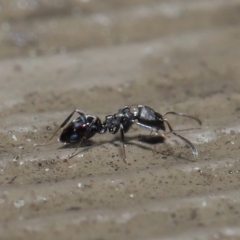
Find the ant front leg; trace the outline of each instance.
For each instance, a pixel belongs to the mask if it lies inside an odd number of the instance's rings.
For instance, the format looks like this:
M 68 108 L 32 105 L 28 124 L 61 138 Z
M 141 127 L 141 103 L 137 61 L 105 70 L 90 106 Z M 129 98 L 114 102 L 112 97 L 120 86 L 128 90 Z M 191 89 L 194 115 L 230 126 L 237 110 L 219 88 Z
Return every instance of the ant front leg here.
M 123 158 L 124 162 L 128 165 L 129 165 L 131 164 L 127 161 L 126 156 L 126 154 L 124 142 L 124 130 L 122 124 L 120 127 L 121 139 L 123 146 Z

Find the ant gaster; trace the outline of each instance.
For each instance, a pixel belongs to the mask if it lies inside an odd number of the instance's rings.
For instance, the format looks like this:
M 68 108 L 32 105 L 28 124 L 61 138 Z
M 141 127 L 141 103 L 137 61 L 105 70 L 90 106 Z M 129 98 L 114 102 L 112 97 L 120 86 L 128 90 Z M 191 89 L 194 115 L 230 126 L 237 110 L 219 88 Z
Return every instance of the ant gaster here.
M 69 157 L 70 158 L 73 156 L 84 140 L 89 139 L 95 135 L 96 133 L 103 134 L 107 132 L 107 129 L 111 134 L 115 134 L 120 130 L 122 145 L 123 143 L 123 156 L 124 162 L 128 164 L 126 157 L 124 142 L 124 135 L 130 128 L 134 123 L 141 127 L 149 129 L 151 132 L 159 133 L 162 137 L 166 137 L 158 130 L 166 131 L 166 126 L 168 127 L 171 133 L 180 138 L 188 144 L 191 148 L 194 156 L 198 156 L 198 152 L 194 145 L 187 139 L 175 132 L 168 121 L 164 117 L 169 114 L 190 118 L 198 122 L 199 125 L 203 124 L 198 118 L 188 115 L 171 111 L 166 113 L 162 115 L 151 108 L 143 105 L 135 105 L 131 106 L 126 106 L 113 115 L 107 115 L 103 122 L 96 116 L 89 115 L 80 110 L 76 110 L 71 113 L 64 121 L 56 131 L 52 135 L 49 140 L 50 141 L 60 129 L 63 129 L 59 139 L 59 141 L 66 143 L 79 143 L 77 147 L 74 151 Z M 79 117 L 75 118 L 68 124 L 74 113 L 78 113 Z

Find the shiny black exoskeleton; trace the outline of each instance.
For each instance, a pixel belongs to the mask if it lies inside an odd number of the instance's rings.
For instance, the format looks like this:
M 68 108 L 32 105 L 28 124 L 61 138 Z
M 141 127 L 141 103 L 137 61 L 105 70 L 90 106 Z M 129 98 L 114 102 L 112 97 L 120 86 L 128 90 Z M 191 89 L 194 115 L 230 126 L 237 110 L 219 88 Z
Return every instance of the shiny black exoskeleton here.
M 73 111 L 53 134 L 49 140 L 51 140 L 58 130 L 63 128 L 62 134 L 59 139 L 61 142 L 68 143 L 79 143 L 79 145 L 70 157 L 71 158 L 83 141 L 92 137 L 97 133 L 102 134 L 107 132 L 107 129 L 111 134 L 116 134 L 119 130 L 121 134 L 121 138 L 123 145 L 124 160 L 126 163 L 126 158 L 124 142 L 124 135 L 131 127 L 134 123 L 140 126 L 148 129 L 152 132 L 159 132 L 159 130 L 166 131 L 166 125 L 167 125 L 171 133 L 180 138 L 188 144 L 192 149 L 194 155 L 197 156 L 198 152 L 194 145 L 187 139 L 175 132 L 169 123 L 167 119 L 163 118 L 168 114 L 172 114 L 186 117 L 191 118 L 195 120 L 201 125 L 201 121 L 197 118 L 192 116 L 181 113 L 173 112 L 168 112 L 162 115 L 156 112 L 149 107 L 142 105 L 126 106 L 115 114 L 106 116 L 103 122 L 96 116 L 88 115 L 81 110 L 77 110 Z M 67 125 L 74 113 L 78 113 L 79 117 L 75 118 Z M 160 133 L 163 137 L 165 136 Z
M 85 135 L 85 139 L 88 139 L 95 135 L 98 131 L 98 130 L 101 126 L 102 125 L 100 120 L 99 119 L 89 115 L 87 115 L 82 112 L 78 110 L 75 111 L 80 114 L 80 116 L 73 120 L 67 127 L 63 129 L 62 133 L 59 138 L 59 141 L 66 143 L 73 143 L 80 142 L 83 136 Z M 94 123 L 93 123 L 90 128 L 89 126 L 94 120 Z M 88 131 L 87 136 L 86 131 Z

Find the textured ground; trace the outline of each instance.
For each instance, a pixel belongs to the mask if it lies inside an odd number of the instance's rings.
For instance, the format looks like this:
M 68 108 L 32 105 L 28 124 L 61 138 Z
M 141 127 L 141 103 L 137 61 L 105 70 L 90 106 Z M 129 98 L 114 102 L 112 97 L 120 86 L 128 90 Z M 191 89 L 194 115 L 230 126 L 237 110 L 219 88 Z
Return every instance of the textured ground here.
M 89 0 L 28 1 L 2 0 L 0 7 L 0 138 L 0 239 L 86 239 L 91 240 L 136 239 L 240 239 L 240 149 L 240 0 L 190 0 L 113 0 L 109 1 Z M 161 113 L 168 111 L 184 112 L 199 117 L 203 122 L 202 128 L 191 120 L 168 116 L 169 121 L 179 133 L 192 141 L 199 151 L 199 157 L 193 157 L 191 150 L 179 139 L 168 133 L 166 142 L 160 143 L 157 137 L 150 137 L 148 131 L 135 126 L 126 136 L 126 151 L 130 167 L 122 161 L 120 136 L 108 134 L 95 136 L 80 148 L 76 157 L 65 160 L 75 147 L 57 143 L 57 135 L 48 146 L 35 146 L 34 144 L 43 143 L 62 122 L 72 110 L 77 108 L 104 119 L 105 115 L 114 113 L 124 106 L 131 104 L 146 104 Z

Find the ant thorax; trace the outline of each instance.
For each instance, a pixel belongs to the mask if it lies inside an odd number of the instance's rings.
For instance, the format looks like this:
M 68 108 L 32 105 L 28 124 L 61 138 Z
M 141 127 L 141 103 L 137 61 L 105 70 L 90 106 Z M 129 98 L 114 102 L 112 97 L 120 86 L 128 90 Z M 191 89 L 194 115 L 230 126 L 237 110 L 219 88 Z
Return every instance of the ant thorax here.
M 132 106 L 130 106 L 130 112 L 135 116 L 133 117 L 137 117 L 139 114 L 139 106 L 142 106 L 140 105 L 138 106 L 134 105 Z

